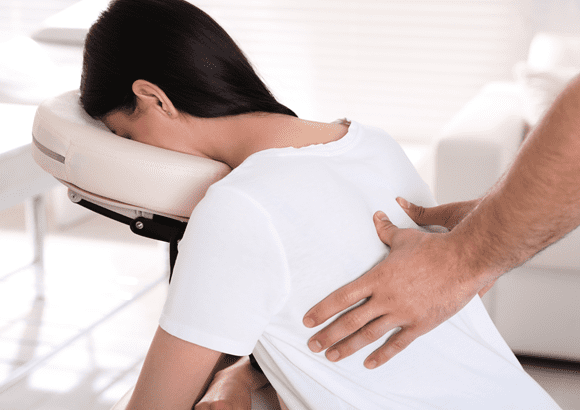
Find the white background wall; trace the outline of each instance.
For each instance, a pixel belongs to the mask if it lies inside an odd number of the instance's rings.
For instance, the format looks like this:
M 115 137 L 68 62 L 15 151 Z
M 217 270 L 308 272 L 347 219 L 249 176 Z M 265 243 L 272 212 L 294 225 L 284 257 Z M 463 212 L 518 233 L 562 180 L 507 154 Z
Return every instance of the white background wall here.
M 8 40 L 18 34 L 30 35 L 40 24 L 45 19 L 51 15 L 77 2 L 79 0 L 0 0 L 0 41 Z
M 580 35 L 580 0 L 524 0 L 522 3 L 522 12 L 526 21 L 532 31 L 548 31 L 557 32 L 563 34 L 573 34 Z
M 401 141 L 428 142 L 443 126 L 485 83 L 495 80 L 511 80 L 513 64 L 526 58 L 529 42 L 534 32 L 543 30 L 573 33 L 580 33 L 580 9 L 578 0 L 400 0 L 201 0 L 193 2 L 214 17 L 239 43 L 278 98 L 304 118 L 328 121 L 344 116 L 384 128 Z M 0 0 L 0 43 L 18 34 L 30 35 L 42 20 L 77 1 L 71 0 Z

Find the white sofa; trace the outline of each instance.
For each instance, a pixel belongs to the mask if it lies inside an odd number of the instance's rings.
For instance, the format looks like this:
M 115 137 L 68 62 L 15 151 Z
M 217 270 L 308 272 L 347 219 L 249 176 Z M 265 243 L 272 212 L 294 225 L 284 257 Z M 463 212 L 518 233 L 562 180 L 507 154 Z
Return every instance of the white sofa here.
M 580 38 L 541 33 L 535 36 L 530 46 L 528 60 L 515 66 L 515 80 L 511 82 L 497 82 L 486 85 L 447 125 L 434 145 L 434 191 L 439 204 L 482 196 L 498 179 L 511 162 L 526 132 L 537 123 L 557 94 L 574 75 L 580 72 Z M 503 276 L 484 299 L 489 312 L 506 341 L 516 353 L 551 358 L 580 361 L 580 239 L 579 228 L 560 241 L 537 255 L 522 266 Z

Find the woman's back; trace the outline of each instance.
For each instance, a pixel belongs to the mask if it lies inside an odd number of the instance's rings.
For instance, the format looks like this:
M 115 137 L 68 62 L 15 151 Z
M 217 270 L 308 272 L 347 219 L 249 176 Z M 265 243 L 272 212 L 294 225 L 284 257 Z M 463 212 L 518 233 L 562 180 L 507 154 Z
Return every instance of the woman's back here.
M 371 371 L 363 367 L 363 359 L 384 341 L 385 337 L 338 363 L 329 362 L 322 353 L 313 354 L 305 343 L 318 329 L 308 329 L 302 323 L 303 316 L 310 307 L 334 290 L 361 275 L 385 257 L 388 251 L 376 234 L 372 219 L 373 212 L 381 208 L 398 227 L 417 227 L 394 201 L 398 195 L 423 206 L 435 205 L 432 196 L 398 145 L 382 131 L 353 122 L 346 136 L 336 142 L 297 149 L 289 148 L 265 150 L 251 156 L 223 180 L 215 184 L 195 210 L 183 240 L 161 326 L 175 336 L 211 349 L 242 356 L 253 351 L 262 368 L 289 408 L 375 409 L 443 408 L 447 409 L 532 408 L 557 408 L 551 399 L 525 373 L 490 321 L 479 298 L 474 299 L 463 311 L 414 343 L 384 366 Z

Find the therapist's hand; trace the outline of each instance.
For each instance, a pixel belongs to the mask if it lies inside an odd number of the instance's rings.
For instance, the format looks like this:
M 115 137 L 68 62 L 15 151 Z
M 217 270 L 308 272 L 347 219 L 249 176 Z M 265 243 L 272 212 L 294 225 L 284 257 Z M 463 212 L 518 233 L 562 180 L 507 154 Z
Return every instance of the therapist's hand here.
M 240 359 L 235 363 L 217 372 L 213 379 L 204 396 L 193 409 L 196 410 L 252 410 L 252 393 L 268 384 L 268 380 L 263 373 L 253 368 L 247 356 Z M 272 403 L 274 408 L 279 408 L 279 403 Z
M 467 201 L 463 201 L 445 204 L 434 207 L 426 208 L 411 203 L 402 198 L 397 198 L 397 201 L 414 222 L 421 226 L 442 226 L 451 230 L 458 224 L 471 212 L 480 204 L 481 198 Z M 495 281 L 492 281 L 479 291 L 479 296 L 483 297 L 486 292 L 494 285 Z M 386 228 L 375 225 L 380 236 L 379 229 Z
M 434 225 L 439 225 L 451 230 L 459 223 L 481 202 L 480 198 L 468 201 L 463 201 L 440 205 L 435 207 L 425 208 L 411 203 L 402 198 L 397 198 L 398 203 L 415 223 L 421 226 Z
M 252 406 L 251 401 L 251 389 L 246 381 L 234 376 L 229 376 L 217 373 L 203 398 L 195 405 L 194 410 L 251 410 Z
M 305 315 L 304 324 L 309 327 L 318 326 L 336 314 L 365 299 L 363 304 L 343 315 L 311 338 L 309 342 L 310 349 L 317 352 L 327 349 L 326 357 L 333 362 L 346 357 L 378 339 L 393 328 L 401 327 L 400 331 L 391 336 L 387 342 L 368 357 L 365 362 L 366 368 L 373 368 L 383 364 L 405 348 L 418 337 L 433 329 L 456 313 L 489 284 L 483 283 L 465 266 L 461 266 L 462 243 L 456 243 L 449 233 L 439 234 L 427 233 L 412 229 L 399 229 L 390 222 L 384 213 L 378 211 L 373 218 L 381 241 L 392 247 L 388 257 L 360 278 L 334 292 L 313 308 Z M 450 204 L 432 208 L 423 208 L 414 206 L 397 199 L 410 216 L 420 225 L 439 224 L 451 229 L 476 207 L 480 200 Z

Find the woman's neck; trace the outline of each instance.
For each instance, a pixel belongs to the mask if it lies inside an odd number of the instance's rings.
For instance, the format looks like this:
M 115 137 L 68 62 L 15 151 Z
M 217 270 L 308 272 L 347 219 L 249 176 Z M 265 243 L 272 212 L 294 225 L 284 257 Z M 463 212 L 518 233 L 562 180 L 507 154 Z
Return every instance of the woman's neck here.
M 196 138 L 196 145 L 201 139 L 204 147 L 203 151 L 208 157 L 225 163 L 233 169 L 241 164 L 246 158 L 255 153 L 266 149 L 291 147 L 298 148 L 315 144 L 322 144 L 338 140 L 344 136 L 348 130 L 347 124 L 313 122 L 282 114 L 273 114 L 253 113 L 228 117 L 205 119 L 198 119 L 192 138 Z

